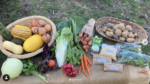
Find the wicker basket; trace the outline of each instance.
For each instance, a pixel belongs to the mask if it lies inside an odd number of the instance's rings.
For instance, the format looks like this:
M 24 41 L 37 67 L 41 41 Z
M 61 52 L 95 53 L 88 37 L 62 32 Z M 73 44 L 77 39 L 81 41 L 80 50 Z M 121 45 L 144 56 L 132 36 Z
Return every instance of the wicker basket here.
M 56 27 L 54 23 L 49 19 L 45 17 L 41 16 L 28 16 L 30 17 L 26 17 L 15 21 L 7 26 L 6 28 L 10 30 L 15 26 L 13 25 L 17 25 L 28 26 L 28 22 L 29 23 L 34 20 L 40 20 L 41 19 L 45 21 L 49 24 L 51 24 L 52 28 L 51 35 L 51 40 L 48 44 L 48 46 L 52 46 L 50 45 L 54 42 L 56 34 Z M 13 53 L 6 50 L 2 47 L 2 43 L 3 41 L 1 36 L 0 39 L 0 48 L 3 53 L 9 57 L 11 57 L 21 59 L 29 58 L 34 56 L 42 52 L 43 51 L 43 47 L 39 49 L 38 50 L 31 53 L 24 54 L 20 55 L 13 54 Z
M 116 18 L 110 17 L 105 17 L 98 19 L 95 25 L 96 29 L 97 32 L 103 36 L 109 39 L 115 41 L 123 43 L 121 41 L 111 38 L 107 37 L 104 33 L 103 31 L 104 25 L 105 24 L 109 22 L 110 23 L 117 24 L 121 23 L 120 22 L 125 24 L 125 26 L 128 25 L 130 25 L 135 31 L 138 35 L 135 39 L 134 42 L 136 44 L 141 44 L 143 40 L 148 38 L 146 31 L 140 26 L 134 23 L 127 21 Z

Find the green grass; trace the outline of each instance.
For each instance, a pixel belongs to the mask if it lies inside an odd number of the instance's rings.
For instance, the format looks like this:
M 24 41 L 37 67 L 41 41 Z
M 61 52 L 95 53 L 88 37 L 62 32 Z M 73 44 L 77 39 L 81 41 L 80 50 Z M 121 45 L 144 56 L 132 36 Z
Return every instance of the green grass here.
M 0 1 L 1 6 L 0 9 L 1 12 L 0 17 L 1 20 L 0 21 L 5 25 L 7 25 L 14 21 L 18 18 L 19 14 L 19 12 L 22 8 L 20 5 L 20 4 L 19 0 L 15 0 L 7 1 L 3 0 L 5 1 Z
M 78 15 L 82 17 L 86 20 L 86 22 L 91 18 L 93 18 L 97 20 L 98 18 L 106 16 L 113 16 L 117 18 L 124 19 L 126 19 L 128 16 L 131 22 L 132 21 L 140 25 L 146 24 L 146 23 L 150 22 L 149 18 L 148 20 L 139 18 L 139 16 L 144 14 L 145 13 L 150 14 L 150 11 L 147 9 L 150 9 L 150 1 L 144 2 L 139 2 L 131 0 L 113 0 L 115 1 L 109 0 L 87 0 L 81 0 L 83 1 L 77 0 L 57 0 L 59 1 L 51 0 L 43 0 L 42 2 L 38 0 L 30 0 L 30 2 L 32 2 L 29 10 L 27 10 L 27 13 L 23 14 L 19 13 L 24 10 L 23 8 L 26 3 L 25 4 L 23 0 L 13 0 L 9 1 L 0 1 L 1 5 L 2 3 L 0 10 L 0 18 L 4 25 L 7 25 L 17 19 L 23 17 L 31 15 L 38 15 L 49 16 L 51 17 L 49 18 L 54 20 L 54 22 L 58 22 L 65 19 L 62 18 L 67 17 L 69 18 L 70 15 Z M 115 9 L 110 5 L 115 5 L 116 7 Z M 121 13 L 123 13 L 123 16 L 120 16 Z M 133 12 L 134 13 L 130 13 L 129 10 Z M 21 2 L 24 5 L 20 5 Z M 53 10 L 55 14 L 53 16 Z M 141 6 L 141 8 L 137 8 L 140 6 Z M 120 3 L 122 4 L 117 4 Z M 127 5 L 122 5 L 125 4 Z M 38 5 L 39 7 L 36 6 Z M 122 12 L 125 11 L 124 13 Z M 8 9 L 5 9 L 6 8 Z

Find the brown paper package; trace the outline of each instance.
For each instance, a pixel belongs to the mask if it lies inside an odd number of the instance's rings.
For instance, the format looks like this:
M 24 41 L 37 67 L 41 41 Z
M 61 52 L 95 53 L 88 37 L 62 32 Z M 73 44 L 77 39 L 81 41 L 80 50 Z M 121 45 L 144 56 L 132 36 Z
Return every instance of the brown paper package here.
M 108 57 L 102 56 L 104 55 L 97 54 L 93 54 L 93 64 L 101 64 L 108 63 L 112 63 L 112 59 Z
M 108 63 L 104 63 L 104 71 L 107 71 L 118 72 L 122 73 L 123 71 L 123 65 L 121 64 Z

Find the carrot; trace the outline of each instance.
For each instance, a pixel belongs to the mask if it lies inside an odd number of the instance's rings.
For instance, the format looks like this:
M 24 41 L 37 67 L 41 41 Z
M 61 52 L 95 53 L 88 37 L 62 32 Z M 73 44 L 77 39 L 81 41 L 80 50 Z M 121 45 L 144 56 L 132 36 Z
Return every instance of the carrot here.
M 90 79 L 88 75 L 87 75 L 85 71 L 84 66 L 83 57 L 81 60 L 81 67 L 83 71 L 83 72 L 85 75 L 86 76 Z
M 80 75 L 81 67 L 80 65 L 79 71 L 79 75 Z
M 92 64 L 88 57 L 86 55 L 87 60 L 90 65 L 92 65 Z
M 83 55 L 83 59 L 84 59 L 85 66 L 89 74 L 90 75 L 91 75 L 90 70 L 88 66 L 87 59 L 86 55 Z

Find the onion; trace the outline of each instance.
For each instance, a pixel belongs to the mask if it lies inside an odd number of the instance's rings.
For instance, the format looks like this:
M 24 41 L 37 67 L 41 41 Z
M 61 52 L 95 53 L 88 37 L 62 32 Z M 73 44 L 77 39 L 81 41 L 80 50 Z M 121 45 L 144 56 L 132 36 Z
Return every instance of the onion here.
M 92 38 L 88 43 L 89 46 L 93 45 L 91 43 Z
M 32 24 L 30 22 L 28 25 L 29 28 L 32 28 Z
M 42 40 L 46 43 L 50 42 L 51 38 L 52 37 L 48 34 L 44 34 L 42 39 L 44 39 Z
M 85 37 L 85 39 L 84 40 L 88 42 L 89 41 L 92 39 L 89 37 Z
M 38 22 L 36 21 L 32 21 L 31 23 L 32 27 L 36 27 L 39 26 Z
M 40 27 L 38 30 L 38 34 L 43 35 L 46 33 L 46 29 L 44 27 Z
M 32 27 L 31 29 L 33 33 L 37 33 L 38 27 Z
M 85 33 L 83 37 L 83 39 L 84 39 L 90 35 L 87 33 Z
M 83 37 L 83 33 L 84 33 L 86 29 L 79 34 L 79 38 L 82 38 Z
M 50 24 L 47 24 L 43 27 L 47 30 L 46 31 L 50 32 L 52 28 Z
M 46 24 L 47 23 L 43 20 L 38 20 L 38 24 L 42 27 L 44 27 Z
M 86 50 L 87 48 L 87 46 L 85 45 L 83 45 L 83 49 Z
M 86 45 L 88 43 L 86 41 L 80 40 L 82 44 L 82 45 Z

